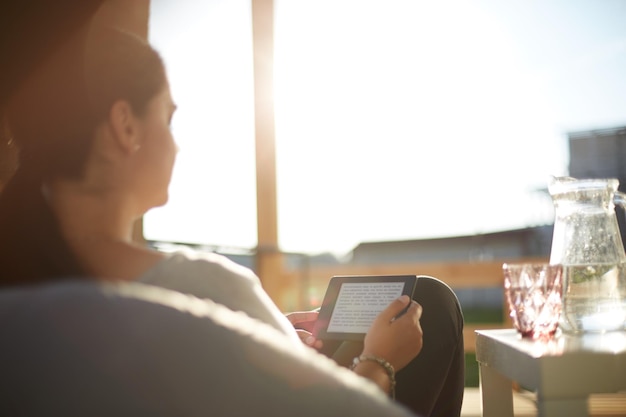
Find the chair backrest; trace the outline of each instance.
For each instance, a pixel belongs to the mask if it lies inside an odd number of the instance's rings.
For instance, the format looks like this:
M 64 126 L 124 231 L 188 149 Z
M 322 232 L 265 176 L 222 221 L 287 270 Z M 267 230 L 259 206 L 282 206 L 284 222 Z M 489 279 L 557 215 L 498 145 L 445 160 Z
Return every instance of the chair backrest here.
M 308 348 L 296 349 L 282 333 L 241 313 L 234 312 L 220 305 L 171 291 L 139 284 L 100 284 L 82 281 L 0 291 L 0 415 L 39 416 L 43 415 L 82 416 L 86 415 L 145 416 L 211 415 L 234 416 L 259 414 L 276 416 L 363 415 L 410 416 L 407 411 L 392 403 L 373 386 Z

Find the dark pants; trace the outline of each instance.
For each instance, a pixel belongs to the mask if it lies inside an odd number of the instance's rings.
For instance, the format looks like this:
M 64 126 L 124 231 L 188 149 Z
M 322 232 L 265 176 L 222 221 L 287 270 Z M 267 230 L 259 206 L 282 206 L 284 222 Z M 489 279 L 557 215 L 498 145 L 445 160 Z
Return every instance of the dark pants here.
M 397 373 L 396 400 L 406 406 L 418 415 L 426 417 L 452 416 L 456 417 L 460 415 L 464 389 L 465 357 L 463 339 L 463 317 L 460 305 L 456 296 L 450 288 L 440 280 L 426 276 L 419 276 L 413 298 L 424 308 L 420 321 L 423 332 L 423 347 L 419 355 L 404 368 Z M 363 347 L 361 342 L 344 342 L 324 341 L 322 352 L 336 360 L 340 365 L 349 366 L 355 356 L 359 355 Z

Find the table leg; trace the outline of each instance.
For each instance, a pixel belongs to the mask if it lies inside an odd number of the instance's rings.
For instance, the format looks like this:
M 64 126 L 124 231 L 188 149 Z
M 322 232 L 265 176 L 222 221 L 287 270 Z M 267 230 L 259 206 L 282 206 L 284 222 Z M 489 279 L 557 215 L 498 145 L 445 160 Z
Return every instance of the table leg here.
M 587 398 L 551 399 L 544 398 L 540 395 L 537 395 L 537 401 L 538 417 L 588 417 L 589 415 Z
M 480 388 L 482 403 L 482 409 L 483 417 L 513 417 L 513 400 L 512 381 L 501 374 L 494 369 L 480 363 L 479 369 L 480 375 Z

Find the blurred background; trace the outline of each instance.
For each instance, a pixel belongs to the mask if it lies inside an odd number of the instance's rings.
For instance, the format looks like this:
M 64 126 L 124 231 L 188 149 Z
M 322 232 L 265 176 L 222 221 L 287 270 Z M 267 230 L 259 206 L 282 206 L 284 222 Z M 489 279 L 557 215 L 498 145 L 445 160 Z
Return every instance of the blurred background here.
M 551 224 L 554 210 L 544 191 L 551 175 L 569 175 L 571 134 L 626 126 L 626 25 L 626 3 L 619 0 L 519 0 L 425 1 L 403 0 L 275 0 L 275 88 L 278 232 L 281 251 L 311 254 L 328 253 L 345 257 L 360 243 L 479 235 Z M 180 105 L 172 127 L 181 149 L 171 188 L 171 203 L 146 215 L 144 226 L 146 239 L 205 244 L 226 248 L 254 248 L 256 244 L 256 216 L 251 4 L 245 0 L 168 1 L 151 0 L 149 38 L 166 60 L 175 101 Z

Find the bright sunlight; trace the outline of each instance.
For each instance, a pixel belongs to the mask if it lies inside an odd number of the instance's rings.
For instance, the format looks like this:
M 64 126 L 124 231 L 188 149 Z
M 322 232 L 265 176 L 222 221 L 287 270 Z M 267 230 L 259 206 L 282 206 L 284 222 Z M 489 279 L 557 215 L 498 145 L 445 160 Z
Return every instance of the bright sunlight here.
M 318 0 L 276 0 L 275 65 L 279 241 L 284 251 L 346 253 L 360 242 L 477 234 L 550 223 L 554 214 L 549 200 L 537 190 L 546 187 L 549 176 L 568 174 L 567 131 L 626 125 L 626 88 L 621 78 L 626 69 L 626 30 L 621 23 L 626 14 L 624 2 L 510 1 Z M 170 2 L 154 1 L 150 38 L 168 63 L 173 92 L 180 108 L 173 127 L 181 149 L 171 190 L 171 202 L 146 216 L 146 233 L 149 238 L 250 248 L 256 245 L 250 8 L 247 1 Z M 161 17 L 175 12 L 181 18 L 165 20 Z

